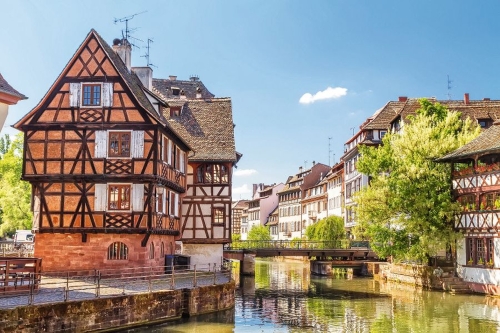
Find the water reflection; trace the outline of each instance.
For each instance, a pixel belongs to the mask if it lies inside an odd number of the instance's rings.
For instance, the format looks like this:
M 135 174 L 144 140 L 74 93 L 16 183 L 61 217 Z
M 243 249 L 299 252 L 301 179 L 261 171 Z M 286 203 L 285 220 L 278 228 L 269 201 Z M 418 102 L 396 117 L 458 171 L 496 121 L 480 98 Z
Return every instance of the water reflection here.
M 387 283 L 379 283 L 371 279 L 361 278 L 348 279 L 342 276 L 325 278 L 310 276 L 308 263 L 256 260 L 256 277 L 242 277 L 237 292 L 235 309 L 211 316 L 194 317 L 182 322 L 130 332 L 259 332 L 368 332 L 372 333 L 393 332 L 500 332 L 500 299 L 477 295 L 453 295 L 441 292 L 431 292 L 402 285 Z

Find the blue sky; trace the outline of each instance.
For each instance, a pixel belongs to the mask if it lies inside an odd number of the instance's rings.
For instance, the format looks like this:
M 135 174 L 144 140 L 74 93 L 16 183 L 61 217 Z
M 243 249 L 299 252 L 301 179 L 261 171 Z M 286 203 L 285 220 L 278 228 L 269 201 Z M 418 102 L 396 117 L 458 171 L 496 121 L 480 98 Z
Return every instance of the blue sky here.
M 180 80 L 196 74 L 216 97 L 232 97 L 237 150 L 243 154 L 234 175 L 233 199 L 249 198 L 253 182 L 269 184 L 283 182 L 301 166 L 310 167 L 314 161 L 332 165 L 343 153 L 343 145 L 365 120 L 389 100 L 396 100 L 399 96 L 448 98 L 447 75 L 452 79 L 451 99 L 461 99 L 466 91 L 472 99 L 490 98 L 499 100 L 500 50 L 498 43 L 500 2 L 492 0 L 478 2 L 457 0 L 383 1 L 293 0 L 201 1 L 78 1 L 0 0 L 0 44 L 0 73 L 18 90 L 30 98 L 10 108 L 6 126 L 1 133 L 16 133 L 10 126 L 33 108 L 42 98 L 92 27 L 111 44 L 114 38 L 119 37 L 126 24 L 113 21 L 139 13 L 129 23 L 133 37 L 145 41 L 149 38 L 154 40 L 149 54 L 155 77 L 162 79 L 175 74 Z M 146 66 L 144 42 L 135 39 L 132 66 Z

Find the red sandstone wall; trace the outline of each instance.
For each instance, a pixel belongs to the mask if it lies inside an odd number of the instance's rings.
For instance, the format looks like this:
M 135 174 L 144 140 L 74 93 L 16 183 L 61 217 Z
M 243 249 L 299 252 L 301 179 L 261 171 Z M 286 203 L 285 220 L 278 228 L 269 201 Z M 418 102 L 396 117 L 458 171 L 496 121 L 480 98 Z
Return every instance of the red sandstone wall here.
M 42 258 L 42 272 L 55 271 L 72 271 L 101 269 L 112 268 L 130 268 L 151 266 L 156 267 L 164 265 L 164 257 L 160 256 L 161 241 L 164 243 L 164 255 L 172 254 L 171 249 L 175 248 L 174 236 L 155 235 L 151 235 L 145 248 L 140 245 L 145 235 L 109 234 L 87 234 L 87 242 L 83 243 L 81 234 L 58 234 L 42 233 L 36 235 L 34 256 L 38 258 Z M 107 260 L 108 245 L 118 241 L 125 243 L 128 247 L 128 260 Z M 154 245 L 154 259 L 149 259 L 150 247 L 152 241 Z

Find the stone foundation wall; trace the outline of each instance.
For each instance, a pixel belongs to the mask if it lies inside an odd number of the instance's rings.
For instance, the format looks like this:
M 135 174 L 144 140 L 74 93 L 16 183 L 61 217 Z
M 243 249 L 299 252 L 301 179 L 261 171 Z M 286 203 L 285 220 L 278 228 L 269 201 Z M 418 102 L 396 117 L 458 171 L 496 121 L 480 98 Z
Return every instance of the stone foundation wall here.
M 53 271 L 78 271 L 100 269 L 116 269 L 151 266 L 156 267 L 165 265 L 165 260 L 161 253 L 161 244 L 163 241 L 164 255 L 172 254 L 175 242 L 174 236 L 156 235 L 151 235 L 145 248 L 140 245 L 145 235 L 131 234 L 133 235 L 121 234 L 87 234 L 87 242 L 82 242 L 82 236 L 79 234 L 59 234 L 41 233 L 36 235 L 36 239 L 34 253 L 34 257 L 42 258 L 42 269 L 44 272 Z M 128 260 L 108 260 L 107 255 L 108 247 L 114 242 L 122 242 L 128 246 Z M 154 243 L 154 258 L 150 260 L 150 244 Z
M 414 285 L 424 287 L 438 289 L 442 288 L 442 283 L 438 277 L 433 274 L 435 268 L 427 266 L 404 264 L 384 264 L 378 266 L 378 278 L 385 280 Z M 443 276 L 453 275 L 453 267 L 447 268 L 442 268 L 444 272 Z
M 51 304 L 32 306 L 25 306 L 7 310 L 0 310 L 0 332 L 32 333 L 43 332 L 83 332 L 97 330 L 125 329 L 129 327 L 159 323 L 180 318 L 183 315 L 193 316 L 206 313 L 215 312 L 234 307 L 234 301 L 235 282 L 230 282 L 226 284 L 209 286 L 199 288 L 157 292 L 143 294 Z

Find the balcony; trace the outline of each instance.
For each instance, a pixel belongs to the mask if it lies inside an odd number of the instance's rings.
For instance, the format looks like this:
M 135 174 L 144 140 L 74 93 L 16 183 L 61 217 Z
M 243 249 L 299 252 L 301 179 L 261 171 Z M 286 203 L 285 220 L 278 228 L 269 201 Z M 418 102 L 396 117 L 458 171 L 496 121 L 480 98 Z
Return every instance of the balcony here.
M 462 212 L 457 218 L 455 222 L 455 228 L 460 229 L 474 229 L 486 231 L 491 232 L 497 232 L 499 225 L 500 214 L 500 210 L 493 210 L 489 211 L 470 211 Z
M 309 212 L 308 210 L 308 215 L 309 219 L 311 219 L 316 220 L 317 218 L 317 211 L 310 210 Z
M 179 189 L 182 189 L 182 193 L 186 187 L 186 178 L 185 174 L 178 170 L 177 170 L 170 165 L 164 162 L 159 162 L 160 165 L 159 170 L 159 176 L 165 180 L 167 184 L 165 185 Z

